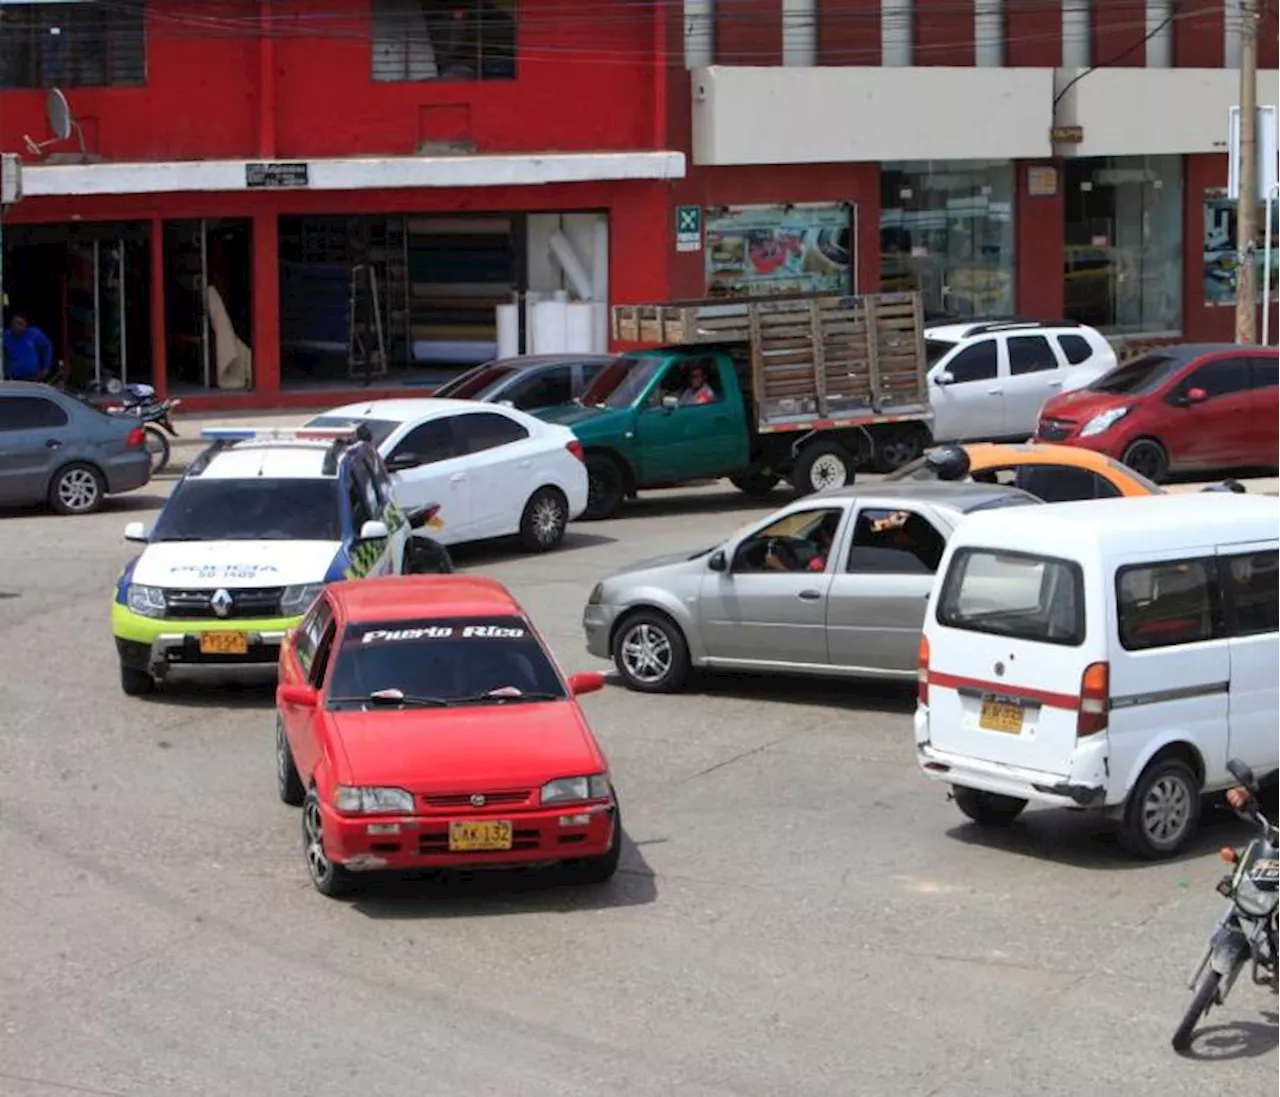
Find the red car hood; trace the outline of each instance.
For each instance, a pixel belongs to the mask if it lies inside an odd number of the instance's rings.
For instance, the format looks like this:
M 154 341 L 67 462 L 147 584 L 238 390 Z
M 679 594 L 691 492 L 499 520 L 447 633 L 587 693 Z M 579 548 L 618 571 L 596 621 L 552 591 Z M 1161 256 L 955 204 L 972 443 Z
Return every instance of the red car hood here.
M 1045 403 L 1041 412 L 1041 419 L 1049 418 L 1080 422 L 1084 422 L 1102 412 L 1118 407 L 1129 407 L 1134 401 L 1133 397 L 1126 395 L 1094 392 L 1087 389 L 1080 389 L 1055 396 Z
M 465 792 L 537 787 L 553 778 L 597 773 L 605 768 L 604 759 L 575 701 L 399 711 L 349 711 L 329 713 L 348 768 L 344 784 L 400 787 L 419 794 Z

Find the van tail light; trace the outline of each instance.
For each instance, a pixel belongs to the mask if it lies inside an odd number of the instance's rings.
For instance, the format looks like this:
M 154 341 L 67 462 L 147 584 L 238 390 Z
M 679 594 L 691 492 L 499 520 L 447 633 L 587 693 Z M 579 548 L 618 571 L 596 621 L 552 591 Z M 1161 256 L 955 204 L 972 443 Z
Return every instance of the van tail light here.
M 929 703 L 929 685 L 928 680 L 929 672 L 930 648 L 928 638 L 922 635 L 920 642 L 918 659 L 917 680 L 917 694 L 919 703 L 925 705 Z
M 580 461 L 585 461 L 585 453 L 583 445 L 577 439 L 566 443 L 566 450 Z
M 130 448 L 145 448 L 146 442 L 146 438 L 144 430 L 140 427 L 135 427 L 129 433 L 126 438 L 126 446 Z
M 1109 683 L 1109 665 L 1105 662 L 1098 662 L 1087 667 L 1082 677 L 1077 726 L 1077 738 L 1083 738 L 1107 731 L 1110 694 Z

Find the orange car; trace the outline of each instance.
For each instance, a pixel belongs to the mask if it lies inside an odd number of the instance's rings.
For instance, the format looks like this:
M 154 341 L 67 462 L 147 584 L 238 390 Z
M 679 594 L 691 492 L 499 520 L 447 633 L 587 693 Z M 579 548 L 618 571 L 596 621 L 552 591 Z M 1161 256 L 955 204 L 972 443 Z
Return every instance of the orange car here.
M 971 480 L 1016 486 L 1047 502 L 1054 502 L 1162 494 L 1163 489 L 1126 466 L 1101 454 L 1076 447 L 1034 443 L 1005 444 L 997 443 L 977 443 L 968 445 L 949 445 L 937 447 L 888 476 L 886 480 Z

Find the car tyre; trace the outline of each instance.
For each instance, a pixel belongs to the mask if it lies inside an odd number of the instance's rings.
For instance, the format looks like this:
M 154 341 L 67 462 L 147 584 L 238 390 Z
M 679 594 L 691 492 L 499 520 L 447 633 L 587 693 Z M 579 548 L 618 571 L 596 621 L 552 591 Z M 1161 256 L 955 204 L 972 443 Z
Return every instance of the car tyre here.
M 447 548 L 432 538 L 416 533 L 410 537 L 405 549 L 402 569 L 404 574 L 414 575 L 429 574 L 451 574 L 454 570 L 453 562 Z
M 305 801 L 306 792 L 296 767 L 281 718 L 277 715 L 276 724 L 276 774 L 278 795 L 282 802 L 293 807 L 301 806 Z
M 56 472 L 50 485 L 48 497 L 49 505 L 54 512 L 61 515 L 86 515 L 95 513 L 101 509 L 106 493 L 105 481 L 100 471 L 88 463 L 76 462 L 63 467 Z
M 623 619 L 615 633 L 612 646 L 615 664 L 626 686 L 634 691 L 648 693 L 672 693 L 681 690 L 691 668 L 687 643 L 681 630 L 672 619 L 657 611 L 641 610 Z
M 120 667 L 120 679 L 122 692 L 128 696 L 134 697 L 148 695 L 154 691 L 157 682 L 149 671 L 129 666 L 122 663 Z
M 341 898 L 355 891 L 355 876 L 342 866 L 330 860 L 324 849 L 319 798 L 316 789 L 312 787 L 306 791 L 302 807 L 301 824 L 304 854 L 310 879 L 317 891 L 329 898 Z
M 1175 855 L 1198 830 L 1201 801 L 1200 785 L 1190 766 L 1178 759 L 1171 758 L 1151 764 L 1143 773 L 1131 792 L 1125 807 L 1121 836 L 1123 844 L 1130 852 L 1147 860 L 1159 860 Z
M 144 428 L 145 445 L 151 460 L 151 472 L 153 476 L 157 475 L 167 468 L 171 458 L 171 447 L 168 438 L 160 428 L 147 424 Z
M 779 482 L 779 477 L 773 474 L 757 470 L 751 470 L 747 472 L 730 478 L 730 482 L 738 489 L 750 497 L 755 498 L 763 498 L 769 495 Z
M 626 493 L 626 477 L 620 462 L 608 454 L 587 454 L 585 462 L 588 479 L 588 502 L 582 517 L 586 520 L 600 520 L 613 517 L 618 513 Z
M 546 552 L 559 546 L 564 538 L 569 518 L 568 500 L 558 488 L 544 487 L 533 493 L 526 504 L 519 524 L 519 540 L 525 550 L 531 552 Z
M 612 841 L 609 850 L 599 857 L 587 858 L 571 863 L 568 867 L 569 881 L 576 885 L 603 885 L 612 879 L 618 869 L 623 841 L 622 817 L 615 797 L 614 824 Z
M 791 479 L 795 491 L 802 496 L 824 490 L 838 488 L 853 484 L 855 480 L 857 460 L 845 447 L 834 442 L 826 441 L 813 444 L 804 448 L 796 460 Z
M 1168 475 L 1169 467 L 1169 460 L 1167 452 L 1160 442 L 1151 438 L 1140 438 L 1130 443 L 1125 449 L 1122 456 L 1122 463 L 1150 481 L 1157 484 L 1162 483 Z
M 953 786 L 953 797 L 959 810 L 976 824 L 987 826 L 1005 826 L 1013 822 L 1027 806 L 1027 800 L 997 794 L 962 786 Z

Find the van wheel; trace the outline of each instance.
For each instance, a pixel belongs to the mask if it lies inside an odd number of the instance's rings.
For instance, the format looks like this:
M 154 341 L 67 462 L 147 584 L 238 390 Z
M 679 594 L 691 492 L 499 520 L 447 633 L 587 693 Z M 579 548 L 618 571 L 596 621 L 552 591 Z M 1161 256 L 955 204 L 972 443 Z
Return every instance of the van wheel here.
M 1006 796 L 961 786 L 952 786 L 953 797 L 958 808 L 972 821 L 981 825 L 994 826 L 1008 825 L 1021 814 L 1027 804 L 1026 800 Z
M 1124 825 L 1121 834 L 1123 844 L 1133 853 L 1151 861 L 1175 855 L 1197 830 L 1200 810 L 1200 787 L 1194 773 L 1186 763 L 1176 759 L 1167 759 L 1153 764 L 1144 772 L 1130 794 L 1125 810 Z
M 1140 475 L 1157 484 L 1162 483 L 1167 476 L 1169 468 L 1169 460 L 1167 452 L 1159 442 L 1150 438 L 1140 438 L 1129 444 L 1122 456 L 1122 463 Z

